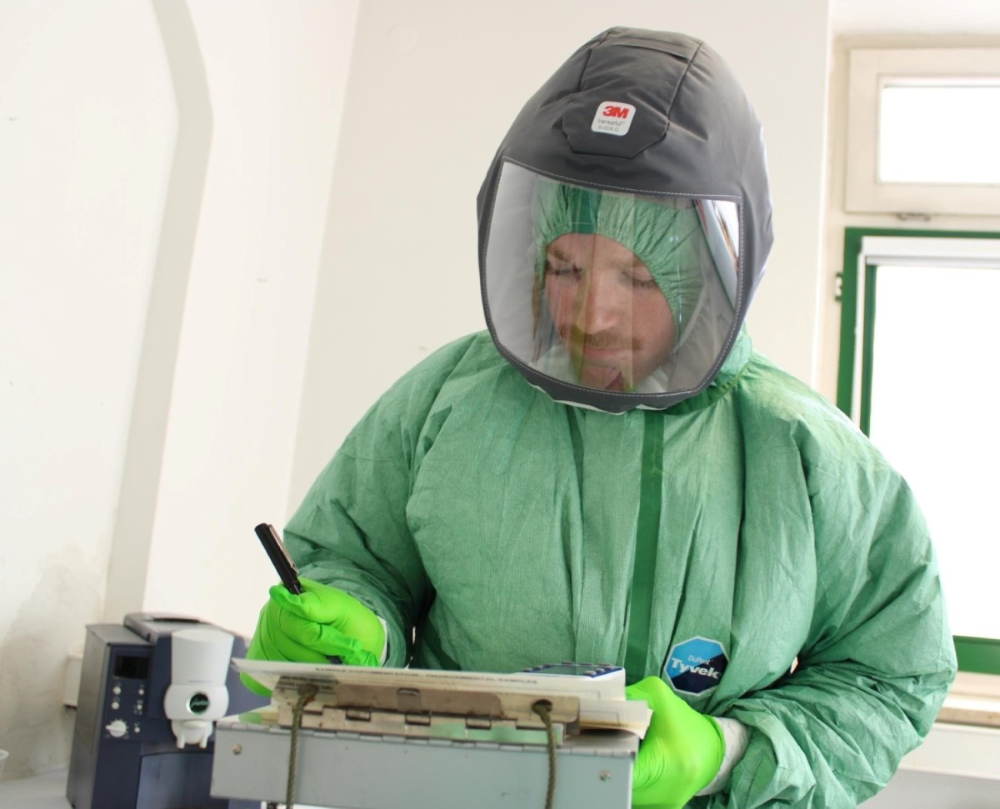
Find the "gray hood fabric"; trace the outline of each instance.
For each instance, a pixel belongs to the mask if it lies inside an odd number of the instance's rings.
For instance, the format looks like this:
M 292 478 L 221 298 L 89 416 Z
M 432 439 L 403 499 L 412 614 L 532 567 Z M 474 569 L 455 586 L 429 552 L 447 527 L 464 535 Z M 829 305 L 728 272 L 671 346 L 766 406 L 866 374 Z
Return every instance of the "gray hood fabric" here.
M 557 400 L 618 413 L 637 407 L 665 409 L 704 390 L 713 382 L 738 337 L 772 244 L 771 206 L 761 125 L 737 79 L 719 55 L 704 43 L 687 35 L 628 28 L 611 28 L 577 50 L 524 106 L 496 153 L 478 196 L 480 275 L 486 319 L 499 352 L 531 382 Z M 508 352 L 497 338 L 486 288 L 485 268 L 492 213 L 501 171 L 508 162 L 564 182 L 647 195 L 677 195 L 733 201 L 739 207 L 741 242 L 734 318 L 719 355 L 705 359 L 705 374 L 678 393 L 625 393 L 584 389 L 542 374 Z M 591 130 L 596 108 L 610 100 L 636 107 L 628 133 L 617 137 Z

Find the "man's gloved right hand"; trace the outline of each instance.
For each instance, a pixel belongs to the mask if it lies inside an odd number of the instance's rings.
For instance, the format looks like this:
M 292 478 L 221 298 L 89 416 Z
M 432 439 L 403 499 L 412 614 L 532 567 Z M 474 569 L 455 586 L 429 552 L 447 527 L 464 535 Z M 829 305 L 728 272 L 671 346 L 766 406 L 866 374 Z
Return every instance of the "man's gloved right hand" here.
M 659 676 L 650 676 L 626 688 L 626 698 L 646 701 L 653 712 L 652 719 L 635 761 L 632 788 L 632 806 L 660 809 L 681 809 L 718 774 L 725 752 L 725 740 L 722 730 L 714 719 L 691 708 Z
M 348 593 L 308 579 L 300 579 L 305 592 L 299 595 L 292 594 L 281 584 L 270 588 L 270 598 L 261 610 L 255 632 L 247 652 L 247 659 L 327 663 L 331 657 L 339 657 L 345 665 L 379 666 L 385 642 L 385 631 L 382 623 L 372 611 Z M 271 692 L 246 674 L 241 674 L 241 681 L 254 693 L 266 696 Z

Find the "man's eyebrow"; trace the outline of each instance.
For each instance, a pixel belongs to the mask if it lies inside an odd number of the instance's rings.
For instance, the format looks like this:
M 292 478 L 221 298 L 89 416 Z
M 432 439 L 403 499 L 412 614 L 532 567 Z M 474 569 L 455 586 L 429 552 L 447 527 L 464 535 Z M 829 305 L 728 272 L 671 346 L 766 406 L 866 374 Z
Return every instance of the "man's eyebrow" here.
M 615 258 L 610 260 L 607 265 L 613 269 L 630 272 L 638 267 L 649 273 L 648 267 L 638 256 L 633 253 L 631 259 L 621 258 Z M 546 259 L 553 258 L 557 260 L 572 263 L 576 260 L 562 248 L 551 244 L 546 249 Z

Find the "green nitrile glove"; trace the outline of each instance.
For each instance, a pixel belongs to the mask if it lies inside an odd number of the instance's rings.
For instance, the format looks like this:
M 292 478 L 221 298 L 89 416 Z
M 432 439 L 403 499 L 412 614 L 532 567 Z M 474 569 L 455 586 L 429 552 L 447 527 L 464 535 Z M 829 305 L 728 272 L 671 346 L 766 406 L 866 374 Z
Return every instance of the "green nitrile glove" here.
M 331 657 L 339 657 L 344 664 L 378 667 L 385 640 L 385 631 L 382 624 L 372 611 L 348 593 L 307 579 L 299 579 L 306 592 L 295 596 L 280 584 L 270 588 L 270 598 L 261 610 L 256 629 L 247 652 L 247 659 L 327 663 Z M 241 679 L 248 689 L 260 695 L 269 695 L 270 691 L 246 674 L 241 674 Z
M 659 677 L 651 676 L 625 689 L 627 699 L 645 700 L 653 711 L 652 719 L 635 761 L 632 786 L 632 803 L 633 807 L 654 806 L 658 809 L 679 809 L 713 780 L 720 768 L 725 752 L 725 743 L 721 730 L 715 721 L 690 707 Z

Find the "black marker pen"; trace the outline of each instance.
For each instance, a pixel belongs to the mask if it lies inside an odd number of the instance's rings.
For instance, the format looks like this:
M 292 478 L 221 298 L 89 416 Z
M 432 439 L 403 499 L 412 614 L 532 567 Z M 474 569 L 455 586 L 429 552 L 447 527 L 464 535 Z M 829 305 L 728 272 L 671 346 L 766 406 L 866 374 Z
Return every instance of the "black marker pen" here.
M 282 583 L 289 592 L 296 595 L 302 594 L 304 590 L 298 578 L 297 568 L 289 556 L 280 537 L 272 525 L 265 523 L 260 523 L 254 529 L 280 578 Z

